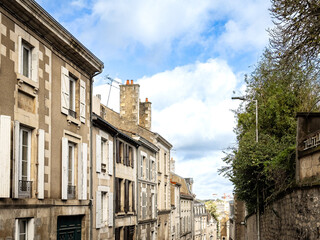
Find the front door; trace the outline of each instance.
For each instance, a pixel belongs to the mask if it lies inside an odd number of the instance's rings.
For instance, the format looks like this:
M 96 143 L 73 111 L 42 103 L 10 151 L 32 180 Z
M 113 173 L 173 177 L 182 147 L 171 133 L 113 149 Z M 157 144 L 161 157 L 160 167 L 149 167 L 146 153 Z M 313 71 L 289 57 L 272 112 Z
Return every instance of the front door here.
M 81 224 L 83 216 L 75 215 L 77 216 L 60 216 L 58 217 L 57 230 L 57 240 L 81 240 Z

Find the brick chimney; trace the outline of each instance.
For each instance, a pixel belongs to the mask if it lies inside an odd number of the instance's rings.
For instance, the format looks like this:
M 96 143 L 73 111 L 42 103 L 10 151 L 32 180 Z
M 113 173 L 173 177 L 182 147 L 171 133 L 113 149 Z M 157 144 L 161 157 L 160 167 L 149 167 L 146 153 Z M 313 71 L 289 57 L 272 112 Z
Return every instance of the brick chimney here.
M 151 102 L 148 101 L 148 98 L 146 98 L 145 102 L 140 102 L 139 107 L 140 107 L 139 112 L 139 125 L 149 130 L 151 130 Z
M 133 122 L 138 125 L 139 119 L 139 95 L 140 85 L 138 84 L 134 84 L 132 79 L 131 82 L 127 80 L 125 85 L 120 85 L 120 117 Z

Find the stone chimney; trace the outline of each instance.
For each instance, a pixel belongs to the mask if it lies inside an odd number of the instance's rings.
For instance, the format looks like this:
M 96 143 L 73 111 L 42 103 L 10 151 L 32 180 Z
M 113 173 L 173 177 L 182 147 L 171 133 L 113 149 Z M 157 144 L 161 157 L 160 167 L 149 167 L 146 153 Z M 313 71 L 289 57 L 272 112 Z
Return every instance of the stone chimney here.
M 139 93 L 140 85 L 138 84 L 134 84 L 132 79 L 131 82 L 128 79 L 125 85 L 120 85 L 120 117 L 133 122 L 138 125 L 139 119 Z
M 140 107 L 139 112 L 139 125 L 149 130 L 151 130 L 151 102 L 148 101 L 148 98 L 146 98 L 145 102 L 140 102 L 139 107 Z

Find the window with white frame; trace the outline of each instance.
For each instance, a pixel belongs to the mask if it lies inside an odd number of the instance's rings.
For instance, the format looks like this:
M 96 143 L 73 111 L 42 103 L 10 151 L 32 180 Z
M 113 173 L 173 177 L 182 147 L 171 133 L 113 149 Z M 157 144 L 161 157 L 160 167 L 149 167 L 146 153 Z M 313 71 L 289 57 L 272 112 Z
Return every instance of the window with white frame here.
M 74 118 L 75 119 L 80 119 L 81 123 L 85 123 L 86 115 L 86 83 L 83 79 L 79 79 L 68 71 L 65 67 L 61 66 L 61 112 Z
M 68 145 L 68 171 L 67 169 L 68 175 L 68 199 L 74 199 L 75 197 L 75 189 L 74 174 L 74 170 L 75 152 L 75 144 L 71 142 L 69 142 Z
M 145 156 L 141 156 L 140 167 L 140 177 L 143 178 L 144 176 L 143 166 L 144 167 Z
M 23 127 L 20 127 L 19 138 L 19 172 L 18 179 L 19 181 L 18 186 L 19 192 L 18 190 L 19 196 L 20 197 L 31 197 L 32 193 L 32 183 L 30 180 L 31 155 L 31 130 L 27 128 Z
M 22 41 L 21 48 L 21 74 L 28 78 L 31 78 L 31 74 L 32 58 L 32 50 L 31 46 L 24 41 Z
M 20 240 L 29 240 L 34 239 L 34 219 L 32 218 L 23 218 L 21 219 L 16 219 L 15 228 L 15 239 Z
M 76 79 L 74 77 L 70 76 L 69 77 L 69 115 L 70 115 L 75 118 L 76 118 L 75 105 L 75 101 Z

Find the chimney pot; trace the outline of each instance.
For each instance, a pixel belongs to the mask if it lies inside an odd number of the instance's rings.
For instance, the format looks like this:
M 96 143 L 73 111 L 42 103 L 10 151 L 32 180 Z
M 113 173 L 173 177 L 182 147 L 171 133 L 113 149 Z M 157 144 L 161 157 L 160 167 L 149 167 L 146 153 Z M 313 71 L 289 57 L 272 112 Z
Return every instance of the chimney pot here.
M 126 84 L 129 85 L 129 80 L 128 81 L 127 79 Z
M 145 102 L 148 102 L 148 98 L 146 98 Z
M 131 80 L 131 84 L 133 84 L 133 80 Z

